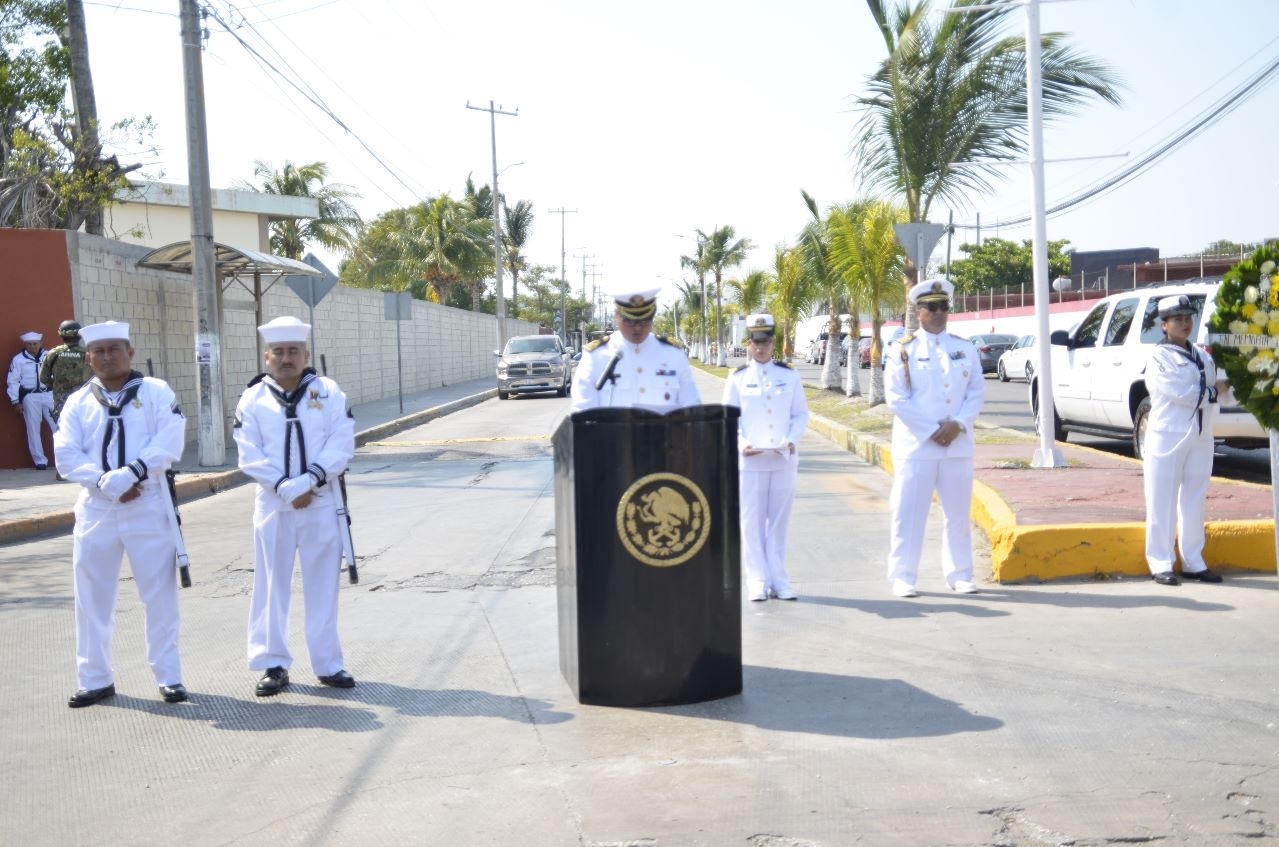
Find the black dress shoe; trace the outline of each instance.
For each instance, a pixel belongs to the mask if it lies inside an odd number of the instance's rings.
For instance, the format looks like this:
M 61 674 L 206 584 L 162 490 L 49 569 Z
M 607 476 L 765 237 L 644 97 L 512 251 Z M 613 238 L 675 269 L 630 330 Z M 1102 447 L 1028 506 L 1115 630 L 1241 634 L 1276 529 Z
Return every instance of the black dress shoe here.
M 1179 585 L 1179 581 L 1172 571 L 1170 571 L 1153 574 L 1151 578 L 1157 583 L 1164 585 L 1175 586 Z
M 1205 568 L 1204 570 L 1196 571 L 1182 571 L 1182 579 L 1202 582 L 1207 583 L 1221 583 L 1223 580 L 1221 576 Z
M 95 689 L 81 689 L 69 698 L 68 703 L 69 708 L 79 708 L 92 705 L 116 693 L 114 683 L 107 686 Z
M 264 675 L 256 685 L 255 694 L 260 697 L 270 696 L 280 693 L 289 683 L 289 675 L 285 668 L 278 666 L 267 669 Z
M 353 688 L 356 683 L 354 677 L 344 670 L 340 670 L 331 675 L 317 677 L 323 685 L 339 688 Z
M 35 469 L 39 471 L 47 470 L 47 464 L 35 464 Z
M 170 686 L 160 686 L 159 690 L 165 702 L 170 703 L 176 703 L 186 701 L 188 697 L 187 689 L 180 683 Z

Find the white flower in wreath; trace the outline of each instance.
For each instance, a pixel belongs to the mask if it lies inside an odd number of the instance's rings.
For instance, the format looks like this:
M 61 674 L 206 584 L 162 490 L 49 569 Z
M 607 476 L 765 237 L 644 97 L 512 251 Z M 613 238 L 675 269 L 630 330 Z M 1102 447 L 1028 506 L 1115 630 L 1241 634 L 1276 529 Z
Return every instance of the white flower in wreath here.
M 1259 288 L 1261 295 L 1268 295 L 1271 289 L 1271 282 L 1269 277 L 1263 277 L 1260 283 Z
M 1251 315 L 1250 320 L 1252 324 L 1259 328 L 1264 328 L 1268 323 L 1270 319 L 1270 314 L 1266 311 L 1262 309 L 1258 309 Z
M 1260 266 L 1259 272 L 1262 277 L 1268 277 L 1276 268 L 1276 263 L 1272 260 L 1268 260 Z
M 1236 319 L 1230 322 L 1228 326 L 1229 331 L 1234 334 L 1246 334 L 1249 329 L 1249 324 L 1245 321 Z
M 1259 293 L 1257 286 L 1246 286 L 1244 294 L 1245 302 L 1250 304 L 1254 304 L 1258 301 Z

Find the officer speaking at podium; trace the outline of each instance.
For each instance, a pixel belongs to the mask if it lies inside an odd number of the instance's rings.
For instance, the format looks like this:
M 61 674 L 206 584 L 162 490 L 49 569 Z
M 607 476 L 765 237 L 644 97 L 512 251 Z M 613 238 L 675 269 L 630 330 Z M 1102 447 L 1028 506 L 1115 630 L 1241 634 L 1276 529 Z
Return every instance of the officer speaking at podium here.
M 616 331 L 586 346 L 574 378 L 572 412 L 603 407 L 641 408 L 663 413 L 679 408 L 700 405 L 701 399 L 693 380 L 691 369 L 684 351 L 663 337 L 651 334 L 658 289 L 647 289 L 614 293 Z

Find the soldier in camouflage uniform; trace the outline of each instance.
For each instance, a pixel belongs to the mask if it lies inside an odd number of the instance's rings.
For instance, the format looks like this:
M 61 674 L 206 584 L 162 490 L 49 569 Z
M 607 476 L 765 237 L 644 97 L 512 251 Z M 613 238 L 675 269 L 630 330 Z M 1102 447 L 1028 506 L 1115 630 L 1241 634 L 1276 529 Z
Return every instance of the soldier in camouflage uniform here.
M 40 382 L 52 389 L 54 402 L 53 415 L 56 422 L 67 398 L 88 380 L 92 375 L 80 337 L 80 324 L 72 319 L 61 323 L 58 332 L 64 343 L 54 348 L 44 357 L 39 374 Z

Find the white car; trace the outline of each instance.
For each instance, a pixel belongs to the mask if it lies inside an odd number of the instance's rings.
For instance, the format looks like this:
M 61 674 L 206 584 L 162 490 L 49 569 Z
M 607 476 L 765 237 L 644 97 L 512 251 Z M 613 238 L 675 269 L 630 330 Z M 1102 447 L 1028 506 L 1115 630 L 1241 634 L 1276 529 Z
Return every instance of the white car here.
M 1008 382 L 1011 378 L 1024 377 L 1028 383 L 1032 379 L 1039 354 L 1038 348 L 1035 343 L 1036 337 L 1032 334 L 1020 336 L 1011 348 L 1005 351 L 1000 357 L 997 364 L 997 374 L 1000 382 Z
M 1050 337 L 1055 440 L 1065 441 L 1069 432 L 1132 440 L 1135 455 L 1140 459 L 1150 404 L 1143 373 L 1152 347 L 1164 337 L 1156 311 L 1159 298 L 1186 294 L 1197 310 L 1191 337 L 1200 348 L 1207 349 L 1208 319 L 1215 311 L 1215 297 L 1221 282 L 1200 280 L 1156 285 L 1112 294 L 1098 301 L 1074 329 L 1054 331 Z M 1268 435 L 1252 414 L 1238 404 L 1229 390 L 1219 398 L 1220 406 L 1213 433 L 1216 439 L 1234 447 L 1251 448 L 1269 447 Z M 1039 426 L 1038 392 L 1039 374 L 1032 374 L 1029 389 L 1030 406 Z

